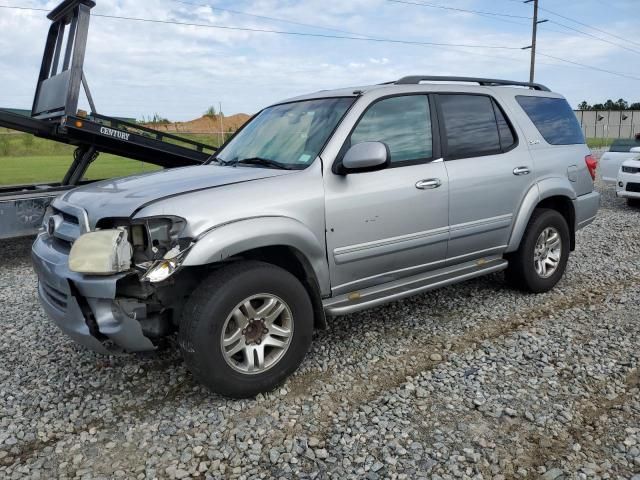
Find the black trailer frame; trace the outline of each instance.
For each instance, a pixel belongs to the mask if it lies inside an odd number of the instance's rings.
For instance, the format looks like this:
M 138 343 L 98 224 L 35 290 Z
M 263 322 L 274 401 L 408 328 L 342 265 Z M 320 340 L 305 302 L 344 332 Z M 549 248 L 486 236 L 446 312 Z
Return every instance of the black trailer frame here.
M 0 109 L 0 127 L 31 134 L 46 139 L 75 146 L 73 162 L 62 180 L 56 183 L 21 185 L 0 187 L 0 239 L 36 234 L 48 204 L 58 195 L 86 182 L 82 180 L 91 163 L 102 153 L 108 153 L 169 168 L 202 164 L 216 152 L 216 147 L 114 118 L 98 114 L 84 72 L 84 65 L 91 10 L 97 4 L 92 0 L 65 0 L 48 15 L 52 23 L 48 33 L 30 117 L 25 117 Z M 91 109 L 91 114 L 78 110 L 81 89 L 84 91 Z

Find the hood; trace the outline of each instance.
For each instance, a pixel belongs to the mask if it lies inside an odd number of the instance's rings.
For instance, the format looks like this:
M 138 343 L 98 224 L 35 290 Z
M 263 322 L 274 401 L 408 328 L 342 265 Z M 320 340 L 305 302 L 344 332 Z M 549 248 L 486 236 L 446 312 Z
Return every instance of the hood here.
M 640 168 L 640 159 L 628 159 L 630 160 L 625 160 L 622 164 L 622 166 L 629 167 Z
M 98 182 L 77 188 L 63 195 L 62 200 L 85 209 L 89 217 L 89 221 L 92 226 L 101 218 L 116 217 L 130 217 L 139 209 L 154 202 L 168 198 L 227 185 L 252 181 L 293 173 L 293 171 L 247 167 L 226 167 L 215 165 L 203 165 L 174 169 Z

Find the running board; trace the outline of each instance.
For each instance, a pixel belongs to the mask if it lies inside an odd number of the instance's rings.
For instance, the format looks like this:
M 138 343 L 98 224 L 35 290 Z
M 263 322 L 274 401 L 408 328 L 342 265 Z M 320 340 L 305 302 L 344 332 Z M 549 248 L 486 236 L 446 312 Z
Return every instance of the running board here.
M 332 298 L 323 301 L 323 307 L 327 315 L 336 316 L 348 314 L 414 295 L 474 278 L 507 269 L 508 262 L 501 257 L 492 257 L 434 271 L 426 272 L 421 274 L 358 291 Z

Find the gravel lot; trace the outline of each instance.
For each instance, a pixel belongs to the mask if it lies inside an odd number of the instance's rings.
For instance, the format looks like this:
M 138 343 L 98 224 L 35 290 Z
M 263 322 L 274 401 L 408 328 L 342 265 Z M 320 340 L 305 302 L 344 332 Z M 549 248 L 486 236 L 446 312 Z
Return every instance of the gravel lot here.
M 303 366 L 279 391 L 247 401 L 233 401 L 211 395 L 196 384 L 186 370 L 175 346 L 154 355 L 105 358 L 77 347 L 46 320 L 36 300 L 36 279 L 30 268 L 29 241 L 3 243 L 0 254 L 0 472 L 2 478 L 341 478 L 545 478 L 639 478 L 640 446 L 640 294 L 640 211 L 631 210 L 608 188 L 600 187 L 604 194 L 603 208 L 596 223 L 578 234 L 578 250 L 572 255 L 565 279 L 549 294 L 535 296 L 504 289 L 502 275 L 495 275 L 331 321 L 329 331 L 319 332 Z

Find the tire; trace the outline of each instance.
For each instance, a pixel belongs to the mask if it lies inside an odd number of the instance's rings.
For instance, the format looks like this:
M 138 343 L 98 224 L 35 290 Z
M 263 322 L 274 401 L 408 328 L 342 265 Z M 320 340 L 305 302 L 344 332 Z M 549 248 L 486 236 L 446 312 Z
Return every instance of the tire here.
M 536 209 L 533 214 L 526 229 L 518 251 L 508 257 L 509 265 L 506 272 L 506 279 L 509 284 L 519 289 L 533 293 L 543 293 L 552 289 L 563 276 L 569 256 L 570 246 L 570 235 L 569 228 L 565 219 L 559 212 L 549 209 Z M 549 233 L 554 232 L 558 234 L 560 241 L 560 252 L 553 250 L 549 253 L 549 263 L 553 258 L 558 257 L 554 270 L 550 264 L 543 262 L 546 266 L 546 272 L 541 272 L 537 269 L 542 267 L 535 260 L 537 244 L 543 233 Z M 548 241 L 551 246 L 554 242 L 551 234 Z M 544 259 L 545 249 L 541 247 L 540 253 Z
M 307 291 L 298 279 L 284 269 L 263 262 L 247 261 L 232 264 L 214 272 L 196 289 L 188 301 L 183 312 L 179 332 L 179 342 L 187 367 L 197 379 L 213 392 L 235 398 L 245 398 L 273 390 L 298 368 L 310 346 L 313 332 L 313 308 Z M 258 353 L 261 348 L 263 352 L 261 368 Z M 278 300 L 283 306 L 279 314 Z M 254 312 L 247 309 L 246 301 Z M 225 338 L 229 345 L 222 346 Z M 289 335 L 279 336 L 289 330 Z M 276 345 L 287 343 L 286 347 Z
M 627 198 L 627 205 L 632 208 L 640 208 L 640 199 L 632 198 Z

